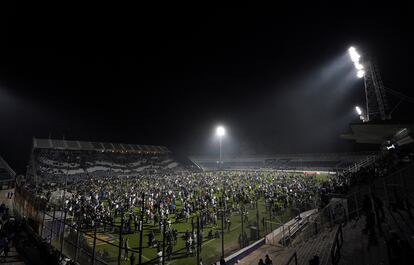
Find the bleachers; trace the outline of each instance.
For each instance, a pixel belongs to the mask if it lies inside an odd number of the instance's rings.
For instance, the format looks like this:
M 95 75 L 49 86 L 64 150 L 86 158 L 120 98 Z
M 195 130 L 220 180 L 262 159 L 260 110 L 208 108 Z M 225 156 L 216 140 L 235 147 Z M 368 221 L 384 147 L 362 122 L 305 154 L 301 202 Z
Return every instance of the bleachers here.
M 161 154 L 166 154 L 171 152 L 168 148 L 164 146 L 144 145 L 125 144 L 119 143 L 97 142 L 77 141 L 71 140 L 43 139 L 33 138 L 33 149 L 50 149 L 73 150 L 86 150 L 105 151 L 141 153 L 143 152 Z
M 167 148 L 156 146 L 144 146 L 127 144 L 57 140 L 53 140 L 35 139 L 31 159 L 32 163 L 29 163 L 27 176 L 37 180 L 45 180 L 62 181 L 64 178 L 70 180 L 87 176 L 93 176 L 100 177 L 105 176 L 134 175 L 141 174 L 149 171 L 154 173 L 163 171 L 180 169 L 180 165 L 172 159 L 171 154 Z
M 258 156 L 254 155 L 248 156 L 240 156 L 224 157 L 222 162 L 221 169 L 237 170 L 241 169 L 258 170 L 266 169 L 275 170 L 298 170 L 321 171 L 326 171 L 335 172 L 343 170 L 373 155 L 370 151 L 365 153 L 345 153 L 323 154 L 319 153 L 315 154 L 278 154 L 266 156 Z M 206 170 L 213 170 L 218 168 L 218 157 L 212 156 L 195 156 L 189 158 L 197 165 Z
M 385 154 L 380 156 L 371 163 L 359 168 L 354 172 L 347 171 L 346 175 L 349 179 L 345 180 L 345 175 L 339 176 L 338 181 L 331 184 L 334 186 L 340 184 L 350 185 L 350 189 L 338 189 L 350 193 L 340 194 L 331 194 L 332 198 L 338 198 L 331 201 L 333 206 L 336 199 L 347 206 L 341 215 L 336 212 L 335 207 L 325 207 L 326 215 L 329 219 L 329 226 L 321 227 L 323 231 L 313 232 L 312 221 L 308 224 L 292 226 L 291 235 L 282 239 L 278 238 L 278 243 L 268 243 L 241 261 L 240 264 L 254 264 L 267 253 L 272 259 L 274 264 L 309 264 L 309 260 L 315 255 L 319 257 L 319 264 L 353 264 L 357 265 L 370 264 L 413 264 L 414 256 L 414 183 L 414 166 L 411 151 L 402 150 L 402 152 Z M 374 226 L 369 225 L 372 219 L 367 219 L 367 198 L 372 204 L 374 222 Z M 383 202 L 386 219 L 381 222 L 379 206 L 378 198 Z M 334 235 L 340 235 L 338 231 L 342 231 L 340 239 Z M 284 161 L 286 166 L 290 161 Z M 288 244 L 284 244 L 287 240 Z
M 365 220 L 361 219 L 356 219 L 351 221 L 343 227 L 343 232 L 344 242 L 343 246 L 341 250 L 341 256 L 338 264 L 353 264 L 357 265 L 370 264 L 388 264 L 387 247 L 384 240 L 378 240 L 376 245 L 370 245 L 368 235 L 364 232 L 365 224 Z
M 414 186 L 412 178 L 414 171 L 414 167 L 408 153 L 403 150 L 403 152 L 387 154 L 382 156 L 378 160 L 366 167 L 362 167 L 349 175 L 353 187 L 350 194 L 346 196 L 348 203 L 351 221 L 344 228 L 344 246 L 342 250 L 340 264 L 412 264 L 414 257 L 413 253 L 414 247 L 414 224 L 413 211 L 414 199 L 412 193 Z M 372 205 L 374 211 L 373 216 L 374 220 L 371 225 L 367 218 L 367 205 Z M 385 214 L 385 219 L 382 219 L 381 207 Z M 379 207 L 378 200 L 384 205 Z
M 273 264 L 297 264 L 304 265 L 308 265 L 310 260 L 316 255 L 319 257 L 320 265 L 324 265 L 331 264 L 330 249 L 336 233 L 336 229 L 325 228 L 314 236 L 306 240 L 303 240 L 299 237 L 294 238 L 289 247 L 284 247 L 281 245 L 270 245 L 268 244 L 261 247 L 256 251 L 239 262 L 240 265 L 249 264 L 257 264 L 258 260 L 268 254 L 273 261 Z M 290 258 L 296 253 L 296 260 Z
M 305 265 L 309 264 L 309 260 L 313 258 L 315 255 L 319 257 L 320 261 L 320 265 L 325 265 L 330 263 L 330 247 L 334 239 L 335 235 L 335 229 L 329 230 L 331 229 L 327 229 L 317 236 L 312 238 L 308 241 L 296 246 L 295 249 L 297 256 L 298 264 Z M 286 263 L 283 259 L 280 263 L 284 264 Z

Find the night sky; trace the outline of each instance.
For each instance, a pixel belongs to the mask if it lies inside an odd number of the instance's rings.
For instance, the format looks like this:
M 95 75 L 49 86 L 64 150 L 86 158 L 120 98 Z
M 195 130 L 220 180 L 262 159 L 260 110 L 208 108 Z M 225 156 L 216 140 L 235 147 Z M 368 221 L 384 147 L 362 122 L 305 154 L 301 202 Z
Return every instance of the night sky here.
M 356 78 L 352 64 L 347 56 L 347 48 L 354 44 L 362 53 L 374 56 L 380 69 L 385 85 L 413 97 L 410 80 L 413 44 L 409 19 L 408 7 L 372 6 L 327 7 L 323 6 L 284 8 L 275 6 L 258 8 L 246 7 L 221 8 L 212 6 L 164 6 L 160 3 L 154 7 L 118 5 L 114 2 L 110 5 L 53 5 L 9 6 L 1 9 L 0 80 L 0 153 L 19 173 L 23 172 L 29 156 L 32 137 L 45 137 L 128 143 L 166 145 L 177 155 L 210 154 L 217 152 L 217 142 L 213 138 L 214 127 L 220 123 L 229 131 L 224 143 L 226 154 L 258 153 L 263 154 L 280 153 L 350 151 L 366 148 L 375 150 L 379 147 L 361 147 L 340 139 L 339 134 L 349 132 L 349 123 L 358 121 L 353 109 L 356 104 L 364 106 L 363 82 Z M 393 116 L 397 121 L 409 118 L 412 105 L 402 103 Z M 391 103 L 395 105 L 396 99 L 390 98 Z

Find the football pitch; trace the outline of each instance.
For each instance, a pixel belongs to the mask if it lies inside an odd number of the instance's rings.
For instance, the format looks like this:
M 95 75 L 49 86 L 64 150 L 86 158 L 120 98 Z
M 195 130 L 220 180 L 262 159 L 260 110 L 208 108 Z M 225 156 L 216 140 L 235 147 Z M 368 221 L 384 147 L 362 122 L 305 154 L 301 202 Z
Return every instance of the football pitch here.
M 226 209 L 224 233 L 224 258 L 243 248 L 240 235 L 245 235 L 244 247 L 263 237 L 284 223 L 298 215 L 300 210 L 289 203 L 285 209 L 282 202 L 274 201 L 272 206 L 262 197 L 249 203 L 241 203 L 235 196 L 230 196 L 226 204 Z M 96 242 L 94 238 L 94 232 L 91 228 L 81 231 L 81 238 L 82 260 L 88 263 L 93 252 L 93 246 L 96 246 L 95 250 L 96 264 L 130 264 L 129 258 L 134 252 L 135 264 L 139 262 L 140 232 L 135 230 L 134 224 L 131 223 L 130 233 L 122 233 L 122 243 L 128 238 L 128 252 L 126 253 L 124 243 L 119 248 L 120 237 L 119 232 L 121 224 L 121 217 L 116 217 L 114 227 L 98 225 L 96 232 Z M 172 240 L 172 254 L 168 256 L 168 240 L 165 240 L 165 264 L 197 264 L 197 252 L 194 241 L 192 249 L 186 247 L 185 234 L 194 231 L 197 235 L 197 218 L 201 213 L 196 211 L 188 218 L 182 218 L 177 220 L 175 214 L 170 214 L 167 219 L 170 223 L 168 231 L 177 230 L 176 240 Z M 199 256 L 204 264 L 211 264 L 219 261 L 222 254 L 222 216 L 220 206 L 217 213 L 217 222 L 204 224 L 200 230 L 202 234 L 201 250 Z M 143 228 L 141 264 L 158 264 L 163 242 L 163 234 L 158 223 L 144 221 Z M 320 183 L 329 179 L 328 175 L 310 176 Z M 158 244 L 149 247 L 149 235 L 152 231 Z M 76 239 L 73 234 L 65 239 L 75 246 Z M 176 204 L 178 213 L 182 208 L 182 200 L 177 200 Z M 140 217 L 140 207 L 134 209 L 136 215 Z M 230 230 L 226 224 L 226 219 L 230 219 Z M 128 220 L 131 213 L 126 213 L 125 220 Z M 244 209 L 245 214 L 242 216 L 240 208 Z M 73 255 L 76 249 L 69 250 Z M 259 237 L 256 236 L 258 227 Z M 59 248 L 59 241 L 55 245 Z M 119 262 L 117 256 L 121 257 Z
M 259 210 L 254 206 L 244 205 L 247 213 L 243 221 L 243 231 L 247 236 L 250 239 L 250 225 L 257 222 L 257 213 L 259 216 L 259 229 L 260 237 L 264 237 L 265 233 L 274 229 L 279 225 L 275 224 L 264 223 L 267 227 L 263 227 L 263 218 L 266 220 L 271 220 L 276 223 L 284 223 L 293 217 L 294 213 L 290 209 L 270 217 L 270 213 L 266 210 L 265 201 L 262 199 L 257 202 Z M 197 264 L 197 256 L 195 250 L 191 253 L 187 253 L 185 241 L 183 237 L 186 231 L 192 231 L 191 217 L 196 224 L 196 214 L 189 218 L 187 223 L 184 218 L 178 222 L 174 220 L 174 215 L 170 215 L 172 218 L 171 228 L 175 228 L 178 232 L 177 241 L 173 248 L 173 252 L 170 260 L 166 259 L 165 264 Z M 211 264 L 220 260 L 222 248 L 221 229 L 221 216 L 219 216 L 216 227 L 211 224 L 204 226 L 203 233 L 203 239 L 200 256 L 204 264 Z M 241 216 L 239 211 L 232 211 L 228 217 L 231 221 L 230 231 L 226 228 L 224 231 L 224 245 L 225 257 L 240 249 L 239 237 L 242 231 L 242 223 Z M 151 231 L 155 231 L 156 236 L 156 240 L 162 244 L 162 235 L 158 225 L 149 224 L 144 224 L 142 248 L 142 263 L 153 264 L 158 264 L 157 251 L 157 247 L 148 247 L 148 235 Z M 117 238 L 109 244 L 97 241 L 97 252 L 105 250 L 109 254 L 111 258 L 104 260 L 112 264 L 117 264 L 117 259 L 119 251 L 118 245 L 119 241 L 119 235 L 111 235 L 108 237 Z M 128 238 L 128 244 L 130 249 L 128 256 L 135 252 L 136 264 L 138 264 L 139 248 L 140 236 L 139 231 L 131 234 L 123 234 L 123 239 Z M 216 231 L 220 234 L 220 238 L 216 238 L 208 239 L 208 233 L 211 229 L 214 235 Z M 125 253 L 124 249 L 121 250 L 122 255 L 121 264 L 130 264 L 129 259 L 124 259 Z M 118 225 L 121 220 L 117 219 Z M 248 243 L 254 242 L 250 240 Z

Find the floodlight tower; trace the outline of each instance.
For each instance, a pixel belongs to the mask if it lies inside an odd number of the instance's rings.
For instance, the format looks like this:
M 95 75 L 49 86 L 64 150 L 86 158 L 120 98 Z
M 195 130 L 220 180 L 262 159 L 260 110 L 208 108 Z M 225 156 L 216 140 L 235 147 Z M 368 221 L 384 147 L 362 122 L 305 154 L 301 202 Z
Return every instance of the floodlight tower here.
M 216 134 L 219 138 L 219 167 L 220 169 L 223 162 L 222 161 L 222 138 L 225 134 L 225 132 L 226 132 L 224 127 L 222 126 L 218 126 L 216 129 Z
M 385 88 L 377 68 L 372 60 L 365 60 L 361 65 L 361 56 L 358 52 L 355 47 L 350 47 L 348 50 L 351 59 L 357 71 L 357 78 L 364 78 L 365 93 L 366 99 L 366 112 L 363 120 L 364 122 L 373 121 L 386 120 L 391 118 L 389 107 L 385 92 Z

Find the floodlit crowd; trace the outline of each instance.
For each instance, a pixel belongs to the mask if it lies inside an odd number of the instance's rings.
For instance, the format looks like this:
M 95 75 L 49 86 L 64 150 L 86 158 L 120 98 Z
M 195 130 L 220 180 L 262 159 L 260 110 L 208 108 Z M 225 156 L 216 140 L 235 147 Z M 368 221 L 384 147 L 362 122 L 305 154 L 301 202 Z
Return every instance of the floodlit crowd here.
M 123 233 L 139 232 L 143 226 L 142 219 L 145 224 L 152 224 L 158 228 L 148 233 L 148 246 L 160 249 L 161 244 L 156 240 L 156 233 L 166 231 L 167 245 L 167 258 L 171 258 L 173 245 L 177 243 L 178 231 L 171 225 L 174 221 L 191 223 L 191 229 L 182 234 L 187 254 L 195 253 L 198 242 L 203 241 L 204 236 L 210 239 L 220 237 L 217 231 L 198 235 L 195 231 L 194 217 L 196 213 L 200 220 L 199 224 L 202 232 L 204 226 L 211 225 L 215 226 L 220 218 L 220 210 L 225 208 L 225 214 L 239 211 L 246 206 L 255 207 L 258 201 L 264 202 L 268 211 L 273 212 L 296 208 L 299 212 L 320 206 L 327 202 L 330 193 L 346 193 L 353 185 L 370 181 L 374 178 L 385 176 L 401 167 L 401 157 L 391 153 L 378 160 L 373 164 L 356 172 L 317 180 L 314 175 L 308 175 L 301 173 L 291 173 L 276 171 L 222 171 L 198 172 L 191 170 L 175 170 L 158 167 L 156 171 L 150 167 L 138 173 L 117 175 L 115 170 L 105 174 L 85 174 L 79 177 L 63 179 L 61 175 L 51 179 L 49 174 L 46 178 L 37 178 L 38 182 L 28 182 L 24 188 L 36 196 L 37 200 L 43 201 L 48 210 L 65 210 L 71 217 L 71 225 L 82 228 L 91 228 L 97 225 L 110 232 L 117 225 Z M 49 172 L 55 167 L 60 168 L 64 165 L 69 168 L 75 165 L 74 158 L 81 165 L 86 163 L 79 153 L 68 156 L 69 153 L 59 154 L 52 152 L 46 154 Z M 133 161 L 118 159 L 112 163 L 118 166 L 124 162 L 131 165 Z M 225 216 L 225 229 L 230 231 L 231 219 Z M 161 160 L 146 157 L 155 167 Z M 124 241 L 125 249 L 128 250 L 128 241 Z M 69 163 L 63 164 L 63 158 Z M 141 218 L 141 208 L 144 212 Z M 111 166 L 111 161 L 106 166 Z M 42 174 L 41 170 L 37 174 Z
M 93 175 L 95 177 L 103 177 L 123 175 L 136 175 L 143 171 L 152 172 L 164 171 L 162 172 L 175 171 L 182 168 L 170 158 L 169 153 L 133 153 L 105 152 L 93 150 L 85 151 L 77 151 L 46 149 L 37 149 L 33 151 L 32 163 L 29 163 L 27 172 L 29 176 L 33 177 L 37 176 L 42 178 L 43 181 L 54 182 L 57 178 L 66 179 L 73 181 Z
M 217 211 L 221 204 L 225 205 L 228 210 L 238 210 L 242 204 L 249 204 L 254 205 L 257 200 L 264 199 L 268 208 L 278 209 L 293 207 L 300 209 L 313 208 L 318 199 L 321 185 L 315 178 L 301 174 L 297 174 L 278 172 L 223 172 L 216 172 L 167 174 L 144 174 L 133 176 L 104 177 L 96 178 L 92 176 L 82 179 L 65 183 L 42 183 L 31 187 L 38 196 L 49 202 L 48 206 L 59 209 L 63 207 L 69 211 L 79 225 L 84 226 L 93 226 L 95 222 L 106 224 L 114 224 L 115 218 L 123 216 L 127 224 L 125 229 L 132 229 L 139 230 L 140 224 L 139 210 L 142 206 L 142 195 L 145 194 L 144 213 L 144 222 L 158 224 L 162 220 L 175 213 L 176 218 L 187 221 L 196 212 L 201 212 L 201 224 L 217 222 Z M 53 196 L 58 192 L 59 196 Z
M 91 228 L 96 225 L 111 233 L 117 225 L 123 233 L 137 233 L 142 229 L 143 225 L 141 221 L 141 209 L 143 209 L 143 220 L 144 224 L 151 224 L 158 228 L 147 233 L 147 246 L 156 248 L 160 251 L 161 244 L 157 240 L 156 233 L 162 233 L 166 230 L 166 258 L 170 259 L 178 237 L 184 239 L 187 256 L 196 253 L 196 249 L 205 238 L 211 239 L 221 237 L 220 233 L 216 230 L 207 231 L 198 235 L 196 231 L 203 231 L 204 227 L 217 225 L 221 217 L 221 209 L 225 209 L 224 230 L 229 233 L 231 229 L 231 213 L 238 212 L 243 208 L 256 207 L 259 200 L 266 205 L 267 211 L 279 212 L 289 208 L 296 208 L 298 212 L 317 207 L 323 184 L 312 175 L 306 175 L 302 173 L 293 173 L 270 171 L 224 171 L 204 172 L 163 170 L 155 171 L 148 170 L 131 176 L 110 174 L 103 176 L 86 175 L 80 178 L 60 179 L 53 181 L 48 178 L 37 183 L 31 182 L 26 184 L 25 189 L 36 196 L 37 200 L 43 201 L 49 211 L 54 209 L 67 211 L 71 224 L 81 228 Z M 171 224 L 176 222 L 188 222 L 188 230 L 180 234 Z M 128 258 L 128 240 L 124 240 L 122 244 L 125 251 L 123 257 Z M 196 230 L 196 214 L 199 218 L 200 230 Z M 242 236 L 239 240 L 240 246 L 245 245 Z

